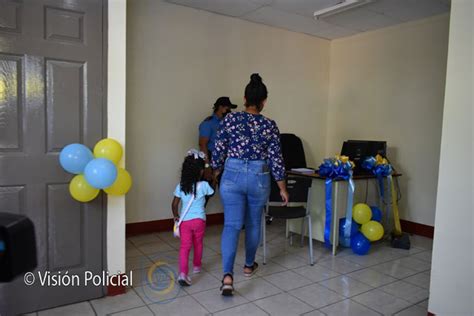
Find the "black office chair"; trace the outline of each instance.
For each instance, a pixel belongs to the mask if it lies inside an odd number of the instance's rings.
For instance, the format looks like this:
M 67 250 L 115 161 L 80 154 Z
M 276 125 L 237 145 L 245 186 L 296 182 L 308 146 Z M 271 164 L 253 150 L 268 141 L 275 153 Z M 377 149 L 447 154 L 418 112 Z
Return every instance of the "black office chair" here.
M 268 215 L 274 218 L 287 219 L 285 220 L 301 218 L 302 219 L 301 232 L 301 246 L 303 246 L 305 231 L 305 220 L 307 221 L 308 225 L 309 257 L 310 265 L 314 265 L 312 238 L 312 224 L 310 210 L 304 206 L 281 206 L 269 205 L 273 202 L 279 204 L 281 203 L 281 198 L 279 193 L 279 189 L 276 183 L 272 182 L 271 194 L 266 206 L 265 214 L 263 216 Z M 291 203 L 307 203 L 309 198 L 310 188 L 312 183 L 311 179 L 291 176 L 287 180 L 287 189 L 289 193 Z M 263 259 L 263 263 L 266 264 L 266 228 L 265 221 L 262 221 Z M 290 233 L 290 245 L 292 242 L 292 233 Z
M 304 149 L 303 144 L 300 138 L 294 134 L 287 133 L 283 133 L 280 135 L 280 139 L 282 150 L 282 157 L 283 155 L 286 170 L 289 170 L 293 168 L 307 168 Z M 267 224 L 271 224 L 274 218 L 269 215 L 266 218 Z
M 294 134 L 284 133 L 280 135 L 280 139 L 282 150 L 282 154 L 284 159 L 285 167 L 288 171 L 292 168 L 306 168 L 306 162 L 304 149 L 303 144 L 300 138 Z

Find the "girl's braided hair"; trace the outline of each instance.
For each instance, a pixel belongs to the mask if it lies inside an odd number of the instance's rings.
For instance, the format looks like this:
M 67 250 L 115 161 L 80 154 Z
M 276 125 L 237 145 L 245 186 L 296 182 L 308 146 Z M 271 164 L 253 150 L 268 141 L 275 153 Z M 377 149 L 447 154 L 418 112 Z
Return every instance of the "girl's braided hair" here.
M 193 155 L 187 155 L 182 165 L 180 185 L 182 191 L 186 194 L 192 194 L 196 195 L 196 191 L 197 185 L 201 178 L 201 171 L 204 169 L 205 163 L 204 159 L 200 157 L 197 158 Z

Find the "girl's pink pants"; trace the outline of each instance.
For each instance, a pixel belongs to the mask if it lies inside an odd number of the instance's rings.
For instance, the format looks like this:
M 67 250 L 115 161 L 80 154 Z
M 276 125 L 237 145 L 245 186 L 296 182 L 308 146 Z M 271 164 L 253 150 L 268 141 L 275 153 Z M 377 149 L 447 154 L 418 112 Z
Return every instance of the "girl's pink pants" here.
M 188 261 L 190 250 L 194 246 L 193 266 L 201 269 L 202 262 L 203 244 L 203 240 L 205 231 L 206 223 L 203 219 L 191 219 L 193 220 L 183 221 L 180 225 L 180 237 L 181 241 L 179 253 L 179 272 L 188 275 L 189 270 L 188 265 Z

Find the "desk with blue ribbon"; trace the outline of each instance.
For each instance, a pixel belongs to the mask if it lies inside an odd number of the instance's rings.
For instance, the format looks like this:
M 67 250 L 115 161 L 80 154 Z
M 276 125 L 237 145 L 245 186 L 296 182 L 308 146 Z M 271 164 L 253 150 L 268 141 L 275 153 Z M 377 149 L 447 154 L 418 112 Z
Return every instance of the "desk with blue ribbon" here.
M 349 239 L 352 222 L 353 192 L 355 188 L 354 181 L 359 180 L 376 179 L 381 183 L 376 174 L 352 175 L 352 165 L 349 160 L 345 157 L 337 156 L 334 158 L 325 159 L 317 172 L 311 173 L 303 173 L 289 170 L 287 173 L 294 176 L 307 177 L 312 179 L 325 181 L 325 207 L 326 213 L 324 225 L 324 243 L 326 247 L 331 246 L 331 231 L 333 236 L 332 243 L 332 251 L 335 256 L 337 247 L 338 224 L 337 212 L 334 201 L 338 199 L 337 194 L 337 183 L 343 181 L 348 181 L 348 190 L 346 214 L 346 221 L 349 219 L 350 223 L 346 222 L 343 242 L 346 246 Z M 332 184 L 336 183 L 334 198 L 332 197 L 333 189 Z M 390 177 L 398 177 L 402 174 L 396 173 L 392 173 Z M 382 174 L 382 183 L 385 176 Z M 337 160 L 341 162 L 336 165 Z M 383 169 L 388 167 L 379 167 Z M 332 226 L 330 221 L 333 221 Z M 351 165 L 350 169 L 348 163 Z

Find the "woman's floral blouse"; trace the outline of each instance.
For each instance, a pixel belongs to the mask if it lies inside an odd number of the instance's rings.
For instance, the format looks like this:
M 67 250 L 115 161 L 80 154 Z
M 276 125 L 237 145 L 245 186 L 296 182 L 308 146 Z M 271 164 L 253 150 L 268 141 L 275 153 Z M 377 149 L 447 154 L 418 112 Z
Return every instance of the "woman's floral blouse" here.
M 274 179 L 278 181 L 285 179 L 285 169 L 281 149 L 279 129 L 274 121 L 259 114 L 252 114 L 245 112 L 235 112 L 229 114 L 221 121 L 215 141 L 215 149 L 212 153 L 212 167 L 215 169 L 222 168 L 226 158 L 234 158 L 248 160 L 268 160 L 269 165 Z

